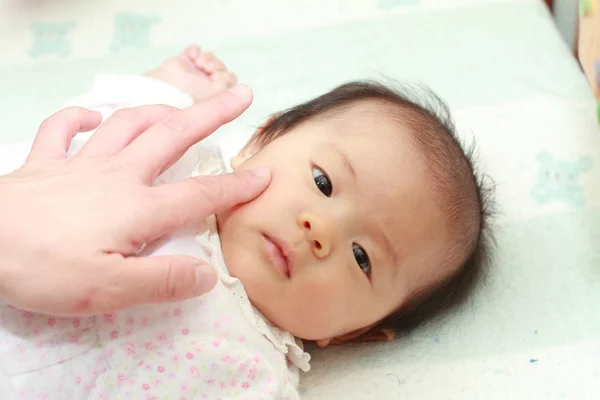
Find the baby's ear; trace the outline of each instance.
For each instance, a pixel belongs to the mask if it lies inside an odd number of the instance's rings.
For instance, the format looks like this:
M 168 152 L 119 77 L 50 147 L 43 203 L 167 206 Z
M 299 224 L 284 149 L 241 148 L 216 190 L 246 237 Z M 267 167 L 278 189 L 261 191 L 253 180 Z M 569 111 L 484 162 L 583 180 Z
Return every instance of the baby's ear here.
M 254 133 L 248 142 L 237 155 L 233 157 L 230 161 L 231 168 L 235 170 L 246 161 L 259 151 L 260 151 L 263 146 L 261 143 L 265 143 L 260 138 L 265 128 L 280 114 L 275 114 L 270 116 L 268 120 L 259 127 Z
M 366 327 L 336 338 L 316 341 L 317 345 L 324 348 L 330 344 L 335 345 L 339 345 L 354 342 L 362 342 L 385 341 L 392 341 L 395 337 L 395 331 L 391 330 L 380 330 L 367 334 L 366 333 L 373 327 Z

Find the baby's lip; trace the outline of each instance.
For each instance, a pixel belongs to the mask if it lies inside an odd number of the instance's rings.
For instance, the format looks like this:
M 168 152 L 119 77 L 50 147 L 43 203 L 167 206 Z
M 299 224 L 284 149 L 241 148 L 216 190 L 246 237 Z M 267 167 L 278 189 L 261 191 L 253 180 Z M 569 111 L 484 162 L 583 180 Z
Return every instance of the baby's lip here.
M 289 246 L 283 241 L 273 236 L 268 235 L 266 234 L 262 234 L 268 241 L 272 242 L 282 257 L 285 261 L 285 269 L 284 274 L 289 278 L 291 277 L 292 269 L 292 263 L 289 250 Z

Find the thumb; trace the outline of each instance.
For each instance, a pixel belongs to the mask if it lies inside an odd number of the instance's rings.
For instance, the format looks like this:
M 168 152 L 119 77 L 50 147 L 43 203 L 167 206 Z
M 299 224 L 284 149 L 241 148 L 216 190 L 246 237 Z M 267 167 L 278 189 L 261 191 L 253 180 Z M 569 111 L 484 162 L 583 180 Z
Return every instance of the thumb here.
M 121 309 L 141 304 L 173 302 L 185 300 L 209 292 L 217 282 L 217 274 L 213 267 L 196 258 L 185 256 L 157 256 L 155 257 L 134 257 L 124 258 L 122 263 L 113 264 L 118 271 L 119 281 L 116 285 L 118 295 L 111 291 L 107 300 L 108 304 L 104 304 L 103 309 Z
M 202 176 L 188 179 L 172 184 L 155 187 L 159 204 L 150 218 L 160 226 L 154 226 L 155 230 L 151 236 L 157 237 L 170 232 L 183 226 L 203 220 L 209 216 L 229 209 L 237 205 L 254 199 L 264 191 L 270 182 L 270 171 L 264 167 L 251 170 L 238 170 L 233 173 L 214 176 Z M 163 216 L 161 220 L 156 216 Z

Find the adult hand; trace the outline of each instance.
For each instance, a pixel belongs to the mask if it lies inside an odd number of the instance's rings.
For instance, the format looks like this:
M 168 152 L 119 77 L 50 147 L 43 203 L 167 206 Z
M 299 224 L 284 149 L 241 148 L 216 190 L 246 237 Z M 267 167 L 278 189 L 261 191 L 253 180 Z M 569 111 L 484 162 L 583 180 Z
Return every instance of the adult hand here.
M 143 303 L 178 301 L 208 292 L 216 282 L 216 271 L 196 258 L 184 256 L 134 257 L 140 247 L 182 226 L 200 221 L 212 214 L 255 198 L 268 186 L 269 170 L 241 171 L 233 174 L 192 178 L 172 184 L 153 186 L 155 178 L 177 160 L 188 148 L 242 113 L 253 100 L 249 88 L 239 86 L 184 110 L 163 106 L 148 106 L 118 111 L 102 124 L 80 151 L 70 158 L 66 156 L 72 139 L 78 132 L 92 130 L 101 123 L 101 114 L 80 108 L 69 108 L 55 114 L 42 123 L 25 165 L 8 175 L 0 176 L 0 300 L 23 309 L 57 315 L 74 316 L 104 313 Z

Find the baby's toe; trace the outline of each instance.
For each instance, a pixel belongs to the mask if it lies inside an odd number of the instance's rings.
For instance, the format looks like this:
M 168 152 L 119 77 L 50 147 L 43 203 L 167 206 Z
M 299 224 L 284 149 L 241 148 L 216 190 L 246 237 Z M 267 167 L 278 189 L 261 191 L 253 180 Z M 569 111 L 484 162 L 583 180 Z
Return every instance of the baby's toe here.
M 230 73 L 226 71 L 219 70 L 211 75 L 211 80 L 215 88 L 219 90 L 225 90 L 234 86 L 237 80 L 234 74 Z
M 237 82 L 237 78 L 235 74 L 230 72 L 227 72 L 227 70 L 224 74 L 224 78 L 227 84 L 228 88 L 231 87 L 233 87 Z
M 199 46 L 195 45 L 189 45 L 184 51 L 185 56 L 191 61 L 195 63 L 201 54 L 201 50 Z
M 195 61 L 196 67 L 200 69 L 204 70 L 207 63 L 209 63 L 216 58 L 214 56 L 212 53 L 208 52 L 204 52 L 199 55 L 199 56 Z
M 209 61 L 205 64 L 203 68 L 205 72 L 209 74 L 213 73 L 217 71 L 225 71 L 226 67 L 224 63 L 217 59 L 212 59 L 214 60 Z
M 211 53 L 202 53 L 196 62 L 196 66 L 208 74 L 215 73 L 213 72 L 226 70 L 225 64 Z

